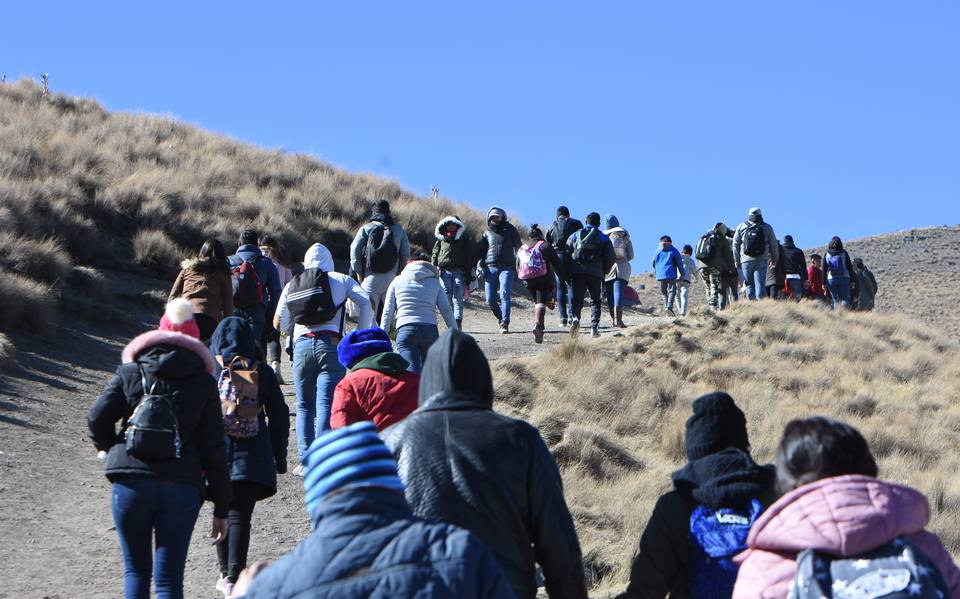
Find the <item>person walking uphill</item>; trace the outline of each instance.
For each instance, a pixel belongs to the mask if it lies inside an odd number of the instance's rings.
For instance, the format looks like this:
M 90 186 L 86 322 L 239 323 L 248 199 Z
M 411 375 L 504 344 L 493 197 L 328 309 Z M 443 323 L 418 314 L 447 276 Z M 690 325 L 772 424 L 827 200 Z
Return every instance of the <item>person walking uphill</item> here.
M 614 252 L 614 264 L 606 274 L 604 283 L 610 315 L 614 325 L 619 328 L 626 328 L 623 319 L 623 294 L 628 284 L 631 273 L 630 261 L 634 259 L 634 248 L 628 231 L 621 227 L 619 221 L 615 215 L 604 215 L 603 226 L 604 233 L 610 239 Z
M 850 308 L 853 303 L 853 299 L 857 294 L 857 289 L 853 265 L 849 255 L 844 248 L 841 239 L 835 236 L 829 242 L 823 268 L 826 279 L 826 285 L 831 303 L 831 308 L 835 310 L 839 307 Z
M 878 290 L 877 281 L 874 275 L 865 265 L 861 258 L 855 258 L 853 262 L 854 273 L 856 277 L 858 290 L 856 310 L 869 311 L 874 310 L 875 304 L 875 297 Z
M 707 304 L 714 310 L 721 310 L 726 308 L 728 303 L 726 290 L 723 281 L 724 273 L 732 273 L 736 279 L 736 269 L 732 249 L 728 239 L 729 230 L 723 222 L 719 222 L 708 232 L 700 238 L 696 250 L 697 264 L 705 287 Z
M 292 279 L 283 292 L 274 325 L 278 330 L 287 331 L 294 340 L 293 371 L 296 399 L 296 433 L 299 456 L 303 456 L 316 436 L 330 428 L 330 407 L 336 386 L 345 375 L 345 371 L 337 358 L 337 346 L 344 334 L 346 300 L 352 300 L 358 311 L 358 328 L 368 328 L 372 325 L 373 313 L 367 293 L 354 279 L 340 273 L 333 272 L 334 264 L 329 249 L 316 242 L 307 251 L 304 257 L 304 272 Z M 296 467 L 293 474 L 302 475 L 302 468 Z
M 796 247 L 793 237 L 785 234 L 783 243 L 781 246 L 781 254 L 783 258 L 783 265 L 787 288 L 789 291 L 791 299 L 798 301 L 802 299 L 808 286 L 808 268 L 803 250 Z
M 766 277 L 768 268 L 774 268 L 779 254 L 779 250 L 776 236 L 772 227 L 764 221 L 760 208 L 750 208 L 747 221 L 739 225 L 734 234 L 734 245 L 733 250 L 736 267 L 745 281 L 747 300 L 756 300 L 765 297 L 766 291 Z
M 293 277 L 286 255 L 280 247 L 279 242 L 273 237 L 265 234 L 260 241 L 260 249 L 264 256 L 272 261 L 278 272 L 281 289 L 285 288 Z M 281 346 L 281 334 L 272 325 L 273 318 L 267 320 L 269 326 L 266 335 L 266 359 L 275 373 L 279 384 L 284 384 L 281 374 L 280 364 L 282 355 Z
M 384 430 L 382 436 L 398 460 L 400 477 L 406 486 L 406 497 L 416 516 L 445 522 L 468 529 L 482 539 L 497 558 L 517 599 L 532 599 L 537 593 L 535 562 L 541 566 L 548 595 L 553 599 L 587 597 L 580 547 L 563 495 L 562 482 L 555 462 L 537 429 L 526 422 L 493 412 L 493 380 L 487 360 L 474 339 L 458 331 L 446 331 L 430 350 L 421 378 L 418 409 L 401 422 Z
M 683 278 L 686 272 L 681 254 L 672 244 L 672 240 L 669 236 L 665 235 L 661 237 L 658 253 L 654 256 L 653 263 L 656 278 L 659 282 L 666 312 L 671 317 L 675 316 L 673 308 L 677 293 L 677 281 Z
M 393 352 L 389 336 L 380 328 L 354 330 L 338 344 L 338 359 L 348 372 L 335 389 L 331 418 L 331 428 L 337 428 L 363 421 L 372 421 L 379 431 L 400 421 L 416 409 L 418 401 L 419 375 L 409 371 L 409 362 L 400 355 Z
M 529 239 L 523 244 L 518 252 L 518 275 L 535 301 L 534 316 L 535 324 L 533 332 L 535 342 L 539 344 L 543 342 L 545 315 L 548 307 L 552 309 L 555 303 L 556 287 L 556 278 L 564 279 L 566 275 L 561 259 L 549 244 L 545 243 L 543 231 L 534 223 L 529 229 Z
M 463 309 L 466 291 L 473 280 L 472 269 L 474 257 L 471 241 L 464 237 L 465 225 L 457 216 L 448 216 L 440 221 L 435 227 L 435 239 L 431 260 L 433 265 L 439 268 L 440 279 L 452 307 L 457 326 L 462 329 Z
M 252 516 L 256 502 L 272 496 L 277 492 L 277 475 L 287 472 L 287 449 L 290 424 L 288 408 L 273 369 L 265 363 L 258 361 L 258 352 L 252 329 L 245 320 L 232 316 L 221 322 L 214 333 L 210 348 L 221 368 L 218 385 L 225 432 L 223 440 L 227 456 L 233 495 L 229 509 L 229 532 L 226 541 L 216 545 L 221 576 L 216 588 L 228 599 L 241 572 L 246 566 L 250 539 Z
M 272 261 L 264 256 L 260 250 L 258 233 L 250 228 L 241 233 L 238 250 L 229 260 L 232 269 L 233 283 L 233 299 L 235 315 L 242 317 L 250 322 L 259 346 L 263 337 L 267 322 L 273 320 L 282 290 L 278 271 Z
M 112 484 L 111 508 L 124 562 L 124 594 L 127 599 L 149 599 L 152 571 L 157 597 L 179 599 L 183 597 L 183 574 L 190 541 L 204 495 L 214 503 L 211 537 L 218 543 L 226 539 L 228 510 L 231 499 L 231 485 L 224 451 L 222 414 L 214 375 L 218 368 L 208 349 L 199 340 L 199 329 L 192 317 L 191 302 L 178 298 L 168 304 L 158 330 L 145 333 L 132 340 L 122 351 L 122 364 L 88 413 L 88 428 L 96 450 L 106 452 L 104 473 Z
M 727 393 L 716 392 L 698 398 L 693 404 L 693 413 L 686 422 L 685 444 L 688 464 L 673 474 L 673 489 L 660 497 L 642 535 L 631 569 L 629 587 L 617 599 L 663 599 L 669 594 L 670 599 L 730 599 L 736 578 L 737 567 L 733 560 L 734 556 L 745 548 L 749 525 L 775 498 L 773 466 L 758 466 L 750 455 L 745 416 Z M 710 538 L 721 538 L 725 544 L 711 547 L 708 555 L 704 546 Z
M 594 211 L 587 216 L 585 227 L 572 234 L 568 239 L 567 248 L 570 255 L 569 271 L 573 293 L 572 308 L 571 336 L 576 336 L 579 331 L 582 312 L 585 297 L 589 293 L 592 302 L 591 321 L 591 333 L 593 337 L 600 337 L 599 329 L 602 307 L 602 289 L 605 276 L 611 271 L 615 262 L 615 254 L 611 241 L 600 229 L 600 215 Z
M 232 315 L 234 310 L 231 270 L 224 247 L 220 242 L 214 239 L 206 239 L 196 258 L 186 260 L 181 263 L 182 269 L 178 275 L 169 294 L 168 301 L 181 297 L 190 301 L 193 308 L 194 318 L 199 328 L 201 340 L 205 341 L 209 339 L 220 320 Z
M 243 598 L 248 599 L 346 599 L 426 597 L 442 599 L 509 599 L 513 596 L 507 584 L 501 567 L 476 535 L 453 525 L 426 521 L 414 516 L 404 497 L 404 486 L 398 476 L 396 462 L 378 436 L 372 422 L 362 422 L 328 432 L 317 438 L 304 458 L 306 473 L 304 480 L 306 506 L 314 531 L 293 550 L 258 574 Z
M 379 200 L 372 204 L 370 221 L 358 231 L 350 247 L 352 273 L 357 276 L 368 296 L 377 321 L 381 318 L 385 295 L 391 283 L 408 262 L 410 255 L 410 246 L 408 237 L 403 227 L 395 222 L 392 216 L 389 201 Z
M 765 279 L 765 284 L 767 289 L 766 296 L 774 299 L 781 299 L 783 290 L 786 285 L 785 255 L 783 246 L 777 240 L 777 259 L 775 264 L 768 267 Z
M 410 372 L 419 372 L 428 350 L 439 335 L 436 314 L 438 309 L 442 315 L 447 327 L 453 329 L 458 328 L 453 312 L 447 301 L 446 293 L 439 280 L 437 269 L 430 263 L 428 256 L 422 255 L 414 258 L 391 284 L 386 296 L 384 312 L 380 326 L 385 331 L 390 331 L 395 321 L 397 326 L 397 352 L 410 363 Z
M 501 333 L 509 333 L 512 287 L 516 272 L 517 251 L 521 245 L 521 238 L 515 226 L 508 222 L 506 212 L 501 208 L 494 206 L 487 212 L 487 229 L 480 240 L 479 253 L 481 257 L 479 265 L 484 274 L 486 300 L 492 312 L 499 322 Z
M 697 271 L 696 263 L 692 257 L 693 249 L 691 245 L 684 245 L 681 253 L 684 269 L 684 275 L 677 281 L 678 289 L 679 311 L 681 316 L 686 316 L 688 312 L 690 292 L 690 288 L 696 275 Z
M 558 206 L 556 213 L 556 219 L 546 234 L 545 239 L 553 248 L 560 258 L 565 270 L 569 270 L 570 254 L 567 244 L 569 237 L 575 232 L 583 228 L 583 224 L 579 220 L 571 218 L 569 210 L 566 206 Z M 556 276 L 557 300 L 559 307 L 560 319 L 560 325 L 565 328 L 568 324 L 568 320 L 572 312 L 572 291 L 566 279 Z
M 960 598 L 960 572 L 938 537 L 925 529 L 931 517 L 928 498 L 912 488 L 877 479 L 878 467 L 863 436 L 851 426 L 821 416 L 788 422 L 776 455 L 777 485 L 781 497 L 763 513 L 750 530 L 747 551 L 739 556 L 740 566 L 733 599 L 767 599 L 840 597 L 830 591 L 843 588 L 854 591 L 850 597 L 941 597 Z M 868 588 L 874 592 L 856 592 Z

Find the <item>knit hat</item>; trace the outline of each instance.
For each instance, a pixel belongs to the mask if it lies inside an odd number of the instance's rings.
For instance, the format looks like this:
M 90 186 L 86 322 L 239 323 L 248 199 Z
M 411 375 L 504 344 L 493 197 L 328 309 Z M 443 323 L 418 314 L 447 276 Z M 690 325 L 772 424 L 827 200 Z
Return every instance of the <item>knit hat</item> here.
M 403 493 L 405 488 L 398 475 L 396 462 L 391 452 L 377 434 L 376 426 L 368 420 L 326 432 L 316 438 L 302 458 L 305 469 L 304 475 L 305 503 L 308 511 L 314 518 L 325 497 L 332 492 L 349 488 L 376 486 L 394 490 Z
M 794 240 L 792 236 L 793 235 L 785 235 L 784 237 L 783 244 L 787 246 L 790 246 L 794 245 Z
M 686 423 L 685 447 L 688 459 L 692 461 L 731 447 L 745 449 L 749 448 L 745 415 L 736 405 L 732 397 L 726 393 L 716 392 L 702 396 L 693 402 L 693 413 Z
M 749 210 L 748 215 L 749 216 L 762 216 L 762 213 L 760 208 L 758 207 L 754 207 Z
M 341 365 L 348 369 L 361 360 L 373 355 L 394 350 L 388 334 L 377 326 L 366 329 L 360 329 L 353 331 L 343 338 L 338 345 L 338 359 Z
M 193 306 L 189 300 L 182 298 L 177 298 L 167 303 L 164 314 L 160 321 L 158 330 L 176 332 L 187 335 L 196 339 L 200 339 L 200 333 L 198 325 L 194 319 Z

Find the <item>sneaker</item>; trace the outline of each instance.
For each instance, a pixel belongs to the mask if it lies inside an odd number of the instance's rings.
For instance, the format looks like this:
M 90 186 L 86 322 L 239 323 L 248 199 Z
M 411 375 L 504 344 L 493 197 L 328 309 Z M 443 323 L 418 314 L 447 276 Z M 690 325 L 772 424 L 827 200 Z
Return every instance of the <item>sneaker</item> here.
M 508 334 L 509 332 L 509 323 L 501 323 L 499 332 L 501 333 L 499 334 Z
M 568 326 L 568 320 L 565 318 L 564 318 L 560 320 L 560 327 L 565 328 Z
M 592 327 L 591 335 L 593 338 L 597 338 L 601 336 L 600 335 L 599 329 L 596 325 Z
M 571 337 L 577 337 L 580 325 L 579 319 L 574 318 L 571 322 L 570 329 L 570 333 Z
M 304 477 L 305 473 L 305 467 L 302 465 L 297 465 L 297 466 L 293 468 L 292 473 L 293 475 L 301 477 Z
M 230 582 L 226 577 L 221 577 L 218 581 L 216 585 L 216 590 L 224 595 L 224 599 L 230 599 L 233 592 L 234 587 L 234 583 Z
M 280 363 L 277 361 L 273 361 L 270 366 L 275 373 L 276 380 L 279 385 L 284 385 L 285 383 L 282 376 L 281 371 Z

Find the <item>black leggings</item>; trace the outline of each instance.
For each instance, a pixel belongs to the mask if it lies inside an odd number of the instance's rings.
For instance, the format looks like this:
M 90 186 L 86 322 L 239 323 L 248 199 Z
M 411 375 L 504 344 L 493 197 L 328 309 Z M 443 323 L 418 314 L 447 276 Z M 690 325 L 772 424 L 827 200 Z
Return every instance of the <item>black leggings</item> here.
M 260 486 L 255 483 L 244 481 L 236 481 L 232 483 L 233 497 L 229 507 L 229 529 L 228 538 L 217 545 L 218 559 L 221 575 L 227 578 L 230 582 L 235 583 L 240 573 L 246 566 L 250 537 L 252 513 L 260 491 Z

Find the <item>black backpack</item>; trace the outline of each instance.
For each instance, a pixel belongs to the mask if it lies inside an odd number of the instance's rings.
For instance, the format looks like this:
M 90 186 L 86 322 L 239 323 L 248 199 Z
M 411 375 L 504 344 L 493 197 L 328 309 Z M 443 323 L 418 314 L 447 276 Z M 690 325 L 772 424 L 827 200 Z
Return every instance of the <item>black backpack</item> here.
M 599 230 L 595 227 L 589 229 L 586 235 L 580 234 L 574 246 L 572 258 L 575 262 L 585 265 L 594 263 L 601 258 L 601 242 Z
M 365 272 L 377 274 L 390 272 L 396 268 L 399 255 L 394 238 L 393 232 L 391 227 L 378 223 L 377 227 L 370 231 L 367 238 Z
M 718 250 L 718 240 L 715 234 L 711 232 L 701 237 L 696 250 L 696 259 L 704 263 L 710 263 L 715 257 Z
M 159 381 L 155 379 L 153 385 L 148 388 L 146 373 L 140 365 L 141 379 L 143 394 L 124 426 L 124 431 L 127 454 L 141 461 L 150 462 L 167 460 L 181 457 L 181 440 L 174 393 L 157 393 L 156 389 Z
M 550 233 L 553 241 L 552 246 L 558 251 L 563 252 L 567 251 L 566 245 L 569 238 L 576 230 L 574 225 L 568 217 L 559 217 L 552 226 Z
M 286 290 L 286 295 L 287 308 L 294 323 L 304 326 L 318 325 L 332 320 L 343 305 L 334 303 L 328 273 L 318 268 L 308 268 L 298 275 L 292 278 Z
M 743 252 L 746 256 L 755 257 L 763 255 L 766 250 L 766 245 L 765 233 L 763 223 L 754 223 L 744 230 L 743 237 Z

